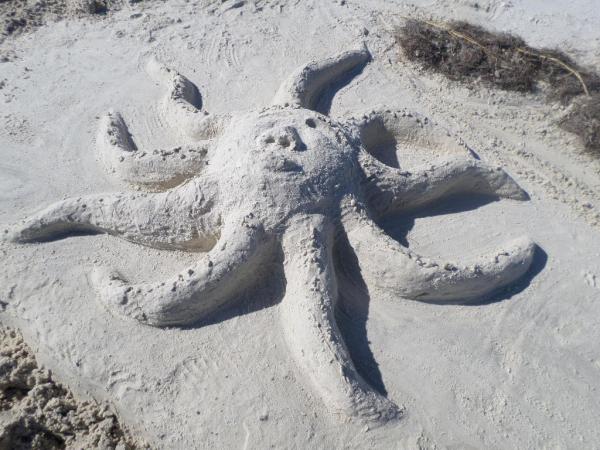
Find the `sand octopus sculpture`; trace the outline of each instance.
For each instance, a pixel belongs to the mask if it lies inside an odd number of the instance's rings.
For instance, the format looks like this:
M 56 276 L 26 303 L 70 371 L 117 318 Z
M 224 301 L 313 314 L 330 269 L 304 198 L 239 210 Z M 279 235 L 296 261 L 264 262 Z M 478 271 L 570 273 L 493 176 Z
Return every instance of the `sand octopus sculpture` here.
M 380 288 L 399 298 L 430 302 L 464 302 L 481 298 L 517 280 L 528 271 L 536 245 L 524 237 L 471 265 L 435 262 L 418 255 L 387 235 L 377 224 L 384 215 L 417 209 L 450 195 L 475 193 L 518 200 L 528 199 L 526 194 L 502 169 L 489 166 L 470 156 L 444 156 L 421 168 L 408 171 L 382 163 L 372 151 L 391 137 L 404 152 L 416 151 L 424 145 L 441 148 L 463 145 L 457 137 L 420 115 L 404 111 L 374 111 L 360 117 L 337 120 L 321 113 L 343 79 L 345 83 L 371 61 L 367 48 L 359 48 L 300 68 L 281 85 L 270 107 L 247 112 L 213 116 L 202 110 L 200 92 L 189 79 L 153 60 L 148 65 L 148 72 L 169 89 L 161 104 L 161 114 L 187 143 L 168 151 L 144 151 L 136 147 L 120 114 L 111 111 L 103 118 L 97 139 L 98 157 L 108 171 L 128 183 L 148 188 L 134 193 L 110 193 L 67 199 L 52 205 L 6 231 L 7 239 L 22 243 L 64 237 L 79 231 L 107 233 L 149 247 L 201 252 L 196 263 L 163 281 L 133 284 L 112 270 L 95 268 L 93 278 L 102 302 L 113 312 L 159 328 L 197 322 L 237 298 L 260 277 L 270 276 L 260 269 L 282 254 L 286 290 L 280 305 L 282 327 L 292 357 L 331 411 L 382 423 L 402 415 L 399 407 L 368 384 L 356 370 L 334 316 L 339 290 L 333 247 L 341 238 L 353 248 L 366 286 Z

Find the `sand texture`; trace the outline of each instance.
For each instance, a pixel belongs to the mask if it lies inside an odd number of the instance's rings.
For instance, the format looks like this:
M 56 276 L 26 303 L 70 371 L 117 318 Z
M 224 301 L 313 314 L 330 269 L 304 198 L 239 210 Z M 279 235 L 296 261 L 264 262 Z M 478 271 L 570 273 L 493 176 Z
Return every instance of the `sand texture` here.
M 36 439 L 47 448 L 56 434 L 68 446 L 117 448 L 148 442 L 152 448 L 593 448 L 600 438 L 597 426 L 600 360 L 598 319 L 600 312 L 600 163 L 584 151 L 575 137 L 556 126 L 569 109 L 535 95 L 494 90 L 486 85 L 453 83 L 404 60 L 393 35 L 406 16 L 469 20 L 487 27 L 518 33 L 533 46 L 560 46 L 584 66 L 598 66 L 600 35 L 593 25 L 600 17 L 589 1 L 565 11 L 554 1 L 540 9 L 531 2 L 399 2 L 373 0 L 306 2 L 244 1 L 121 4 L 104 16 L 69 16 L 1 43 L 0 188 L 0 324 L 20 330 L 32 354 L 12 331 L 3 335 L 9 378 L 37 361 L 70 389 L 59 387 L 41 399 L 28 393 L 49 382 L 45 370 L 35 368 L 19 405 L 11 405 L 5 429 L 18 421 L 34 429 L 43 418 L 36 412 L 61 401 L 74 411 L 65 425 L 86 430 L 71 441 L 49 425 Z M 118 422 L 131 429 L 136 441 L 111 432 Z
M 123 449 L 149 448 L 143 442 L 134 440 L 119 424 L 114 414 L 107 405 L 102 405 L 92 401 L 77 401 L 67 389 L 54 381 L 48 371 L 39 368 L 33 355 L 18 333 L 13 330 L 0 329 L 0 448 L 8 450 L 34 449 L 43 450 L 70 448 Z

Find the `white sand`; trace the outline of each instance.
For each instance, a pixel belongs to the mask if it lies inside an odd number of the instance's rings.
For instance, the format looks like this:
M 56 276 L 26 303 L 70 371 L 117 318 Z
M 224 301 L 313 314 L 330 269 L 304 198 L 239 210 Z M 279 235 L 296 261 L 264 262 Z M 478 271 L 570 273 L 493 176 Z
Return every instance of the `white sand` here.
M 456 86 L 405 63 L 393 45 L 392 29 L 404 16 L 420 13 L 441 18 L 461 18 L 522 35 L 532 46 L 561 45 L 582 63 L 598 67 L 600 34 L 593 26 L 600 18 L 591 0 L 563 10 L 558 1 L 539 10 L 523 2 L 479 2 L 480 8 L 443 2 L 409 7 L 382 1 L 336 3 L 325 2 L 303 3 L 250 2 L 229 10 L 235 2 L 196 5 L 175 2 L 121 11 L 102 21 L 61 22 L 4 44 L 17 58 L 0 66 L 0 80 L 4 80 L 0 136 L 0 224 L 13 223 L 60 199 L 129 188 L 105 172 L 94 143 L 101 116 L 116 106 L 123 114 L 138 146 L 168 148 L 181 143 L 181 135 L 166 125 L 158 101 L 165 90 L 151 80 L 144 67 L 154 57 L 186 75 L 200 88 L 204 103 L 214 115 L 268 106 L 283 79 L 300 64 L 330 56 L 365 41 L 374 60 L 334 98 L 330 115 L 337 118 L 385 107 L 419 111 L 460 135 L 483 160 L 504 167 L 532 198 L 527 202 L 504 200 L 490 203 L 468 196 L 381 224 L 389 234 L 427 257 L 468 263 L 517 237 L 528 236 L 545 252 L 534 259 L 534 273 L 494 303 L 465 306 L 429 304 L 400 299 L 374 276 L 367 297 L 346 292 L 337 319 L 358 371 L 404 411 L 403 419 L 377 427 L 333 413 L 293 356 L 280 315 L 284 290 L 282 268 L 275 263 L 270 276 L 241 294 L 236 304 L 202 325 L 179 329 L 152 328 L 107 312 L 87 278 L 94 267 L 114 267 L 133 282 L 156 282 L 193 265 L 199 254 L 151 249 L 106 235 L 77 237 L 41 244 L 0 243 L 4 270 L 0 275 L 1 323 L 19 327 L 39 358 L 78 394 L 113 402 L 122 420 L 159 448 L 258 447 L 373 447 L 528 448 L 539 447 L 592 448 L 600 439 L 597 427 L 600 360 L 597 320 L 600 311 L 599 164 L 580 152 L 574 139 L 552 124 L 563 111 L 534 97 Z M 440 148 L 425 147 L 418 153 L 397 152 L 402 169 L 432 163 Z M 367 258 L 374 274 L 392 261 Z
M 36 361 L 28 347 L 17 332 L 1 328 L 0 336 L 0 448 L 13 450 L 32 449 L 50 450 L 64 448 L 92 448 L 105 450 L 133 448 L 140 449 L 148 448 L 144 443 L 132 438 L 121 426 L 107 404 L 99 404 L 93 401 L 78 402 L 68 390 L 54 381 L 49 371 L 38 368 Z

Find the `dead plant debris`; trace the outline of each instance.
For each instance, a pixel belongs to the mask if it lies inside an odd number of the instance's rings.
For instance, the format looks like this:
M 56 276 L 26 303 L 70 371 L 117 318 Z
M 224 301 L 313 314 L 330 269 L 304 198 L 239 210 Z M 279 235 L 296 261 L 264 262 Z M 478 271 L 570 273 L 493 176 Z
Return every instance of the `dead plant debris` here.
M 572 103 L 571 112 L 559 122 L 562 128 L 579 136 L 588 151 L 600 154 L 600 76 L 580 66 L 560 50 L 532 48 L 520 37 L 505 33 L 495 33 L 478 26 L 461 21 L 448 23 L 409 19 L 396 33 L 396 39 L 408 59 L 418 63 L 426 68 L 440 73 L 455 81 L 469 82 L 480 81 L 493 87 L 520 92 L 544 91 L 548 99 L 566 104 Z
M 582 97 L 574 100 L 572 110 L 560 121 L 559 125 L 566 131 L 576 134 L 582 141 L 587 150 L 598 157 L 600 157 L 600 94 L 596 94 L 589 97 Z

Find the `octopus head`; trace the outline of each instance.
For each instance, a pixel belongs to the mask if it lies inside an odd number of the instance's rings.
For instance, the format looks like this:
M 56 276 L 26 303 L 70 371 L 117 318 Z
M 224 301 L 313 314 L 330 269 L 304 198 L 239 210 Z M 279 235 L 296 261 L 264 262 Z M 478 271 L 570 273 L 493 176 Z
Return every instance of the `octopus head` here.
M 275 206 L 287 216 L 295 210 L 310 208 L 330 207 L 346 193 L 360 177 L 356 176 L 358 147 L 353 143 L 342 125 L 320 113 L 303 108 L 275 106 L 262 111 L 249 113 L 229 125 L 215 151 L 211 166 L 219 170 L 221 186 L 231 193 L 233 189 L 239 189 L 244 198 L 257 202 L 266 202 Z M 230 167 L 226 172 L 223 167 Z

